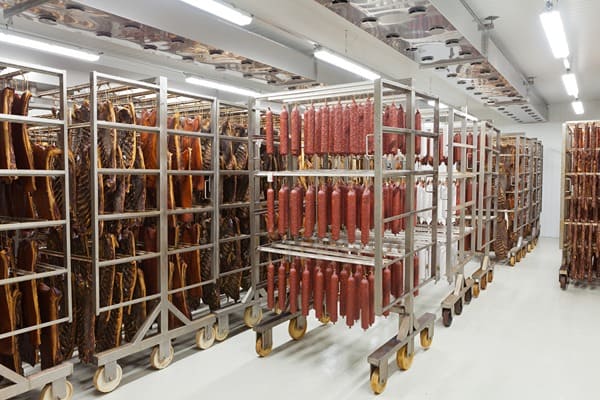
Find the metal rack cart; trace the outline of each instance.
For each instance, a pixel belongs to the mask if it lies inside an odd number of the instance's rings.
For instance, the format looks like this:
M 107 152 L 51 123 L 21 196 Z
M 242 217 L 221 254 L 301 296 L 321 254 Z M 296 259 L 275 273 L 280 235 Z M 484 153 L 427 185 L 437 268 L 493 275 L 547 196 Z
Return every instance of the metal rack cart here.
M 40 400 L 71 399 L 74 387 L 65 379 L 72 373 L 72 364 L 66 361 L 59 344 L 59 333 L 72 322 L 71 268 L 70 243 L 66 236 L 70 229 L 69 210 L 70 193 L 69 180 L 69 155 L 67 149 L 67 125 L 66 71 L 1 59 L 0 63 L 3 73 L 0 79 L 23 90 L 20 94 L 8 86 L 2 94 L 4 100 L 0 113 L 2 143 L 1 150 L 6 156 L 0 170 L 0 313 L 3 321 L 0 338 L 0 398 L 6 399 L 42 387 Z M 54 96 L 42 98 L 39 94 L 31 95 L 27 81 L 28 73 L 42 74 L 52 87 L 57 89 Z M 52 108 L 57 112 L 54 116 L 41 118 Z M 41 369 L 38 353 L 39 349 L 41 358 Z
M 501 135 L 500 142 L 500 175 L 499 182 L 501 188 L 505 189 L 506 199 L 506 208 L 498 210 L 500 218 L 504 217 L 507 221 L 507 227 L 509 265 L 513 266 L 525 256 L 528 244 L 525 237 L 525 228 L 529 222 L 529 216 L 531 184 L 530 176 L 531 158 L 529 140 L 522 134 Z
M 540 235 L 541 225 L 542 198 L 543 182 L 543 145 L 541 140 L 534 140 L 533 145 L 532 187 L 531 216 L 530 221 L 532 228 L 531 239 L 529 242 L 528 251 L 532 251 L 537 244 Z
M 452 324 L 453 315 L 461 315 L 464 304 L 470 302 L 473 296 L 477 297 L 479 293 L 479 286 L 485 276 L 478 269 L 471 278 L 465 275 L 465 265 L 473 259 L 476 242 L 475 227 L 475 216 L 478 182 L 480 175 L 476 174 L 477 164 L 477 152 L 479 147 L 477 130 L 478 124 L 476 119 L 460 111 L 450 108 L 447 116 L 448 138 L 448 165 L 447 180 L 449 188 L 449 193 L 447 197 L 446 234 L 445 240 L 446 246 L 446 273 L 449 283 L 454 282 L 454 290 L 441 303 L 443 324 L 448 327 Z
M 565 290 L 569 282 L 595 284 L 600 278 L 600 226 L 599 219 L 600 197 L 597 192 L 600 182 L 600 171 L 598 166 L 600 161 L 600 121 L 574 121 L 563 124 L 563 152 L 561 180 L 561 216 L 560 245 L 562 252 L 562 262 L 559 271 L 559 281 L 561 289 Z
M 373 182 L 373 215 L 384 215 L 384 180 L 401 179 L 406 181 L 406 190 L 404 198 L 405 212 L 374 219 L 373 228 L 360 233 L 360 242 L 349 241 L 346 230 L 338 238 L 318 232 L 319 239 L 312 235 L 305 239 L 287 225 L 279 239 L 258 245 L 256 258 L 263 252 L 282 259 L 280 274 L 286 275 L 286 261 L 291 260 L 290 278 L 294 275 L 291 271 L 304 262 L 305 274 L 310 270 L 305 260 L 316 260 L 328 274 L 331 270 L 324 264 L 344 266 L 343 270 L 352 274 L 352 267 L 366 290 L 366 276 L 362 273 L 370 269 L 373 289 L 368 292 L 373 317 L 395 312 L 400 315 L 398 333 L 367 358 L 371 368 L 370 382 L 374 392 L 380 393 L 384 390 L 389 373 L 388 360 L 394 356 L 400 369 L 409 369 L 415 353 L 414 338 L 420 336 L 422 347 L 429 348 L 433 336 L 434 314 L 427 313 L 417 319 L 414 309 L 415 296 L 423 285 L 439 279 L 437 209 L 437 185 L 432 185 L 432 205 L 419 210 L 415 205 L 416 186 L 419 179 L 430 178 L 432 183 L 438 181 L 438 151 L 430 155 L 431 169 L 417 171 L 415 165 L 417 152 L 415 138 L 426 137 L 433 139 L 434 149 L 438 149 L 439 100 L 398 83 L 379 79 L 374 82 L 343 85 L 275 94 L 259 98 L 252 110 L 266 110 L 268 105 L 277 113 L 288 105 L 293 105 L 305 111 L 313 106 L 324 106 L 327 102 L 352 107 L 356 99 L 371 97 L 374 101 L 367 100 L 365 107 L 368 116 L 369 105 L 373 105 L 373 121 L 365 117 L 366 122 L 360 132 L 365 144 L 362 150 L 349 157 L 336 155 L 336 142 L 331 140 L 329 149 L 315 156 L 305 157 L 300 148 L 296 148 L 299 158 L 287 154 L 287 171 L 254 171 L 254 179 L 286 183 L 292 188 L 304 179 L 311 181 L 330 178 L 346 180 L 359 179 Z M 300 339 L 306 330 L 306 311 L 292 308 L 292 303 L 296 304 L 294 284 L 289 284 L 290 296 L 271 312 L 255 328 L 257 353 L 262 356 L 269 354 L 273 345 L 272 327 L 290 321 L 289 332 L 293 339 Z M 428 100 L 435 103 L 434 134 L 417 129 L 415 112 L 420 100 L 425 107 Z M 383 126 L 384 107 L 393 102 L 404 105 L 406 112 L 406 127 Z M 403 280 L 400 294 L 391 298 L 387 292 L 384 281 L 390 267 L 402 262 Z M 406 159 L 384 157 L 385 136 L 406 139 Z M 337 317 L 337 303 L 322 313 L 323 307 L 317 290 L 311 304 L 315 308 L 316 316 L 325 323 Z M 417 281 L 415 256 L 423 250 L 429 255 L 423 279 Z M 262 197 L 255 197 L 253 203 L 257 205 L 253 223 L 258 224 L 262 214 L 275 213 L 275 209 L 270 210 Z M 383 234 L 386 225 L 404 219 L 405 229 L 397 235 L 387 231 Z M 287 298 L 286 278 L 280 275 L 277 293 L 279 299 Z M 431 222 L 423 226 L 416 225 L 417 214 L 431 212 Z M 263 139 L 256 127 L 253 132 L 257 154 L 261 151 Z M 292 154 L 294 145 L 294 114 L 298 110 L 290 109 L 289 129 L 292 134 Z M 321 270 L 317 265 L 315 282 L 318 288 Z M 279 202 L 279 213 L 286 212 L 284 200 Z M 346 318 L 347 323 L 354 323 L 354 318 Z M 322 214 L 321 220 L 324 225 L 326 217 Z M 363 328 L 370 323 L 362 321 Z M 332 274 L 329 282 L 335 282 Z M 333 285 L 337 301 L 337 289 Z M 366 305 L 362 313 L 365 319 Z M 299 206 L 296 211 L 305 210 Z

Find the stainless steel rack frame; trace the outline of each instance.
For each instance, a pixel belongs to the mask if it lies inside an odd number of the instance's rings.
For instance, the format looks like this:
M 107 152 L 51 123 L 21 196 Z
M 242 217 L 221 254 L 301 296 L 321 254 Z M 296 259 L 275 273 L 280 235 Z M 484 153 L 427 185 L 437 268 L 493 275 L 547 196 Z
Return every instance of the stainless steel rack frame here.
M 543 144 L 541 140 L 538 139 L 533 141 L 532 146 L 533 150 L 532 155 L 533 159 L 532 178 L 531 214 L 530 221 L 532 228 L 531 236 L 529 238 L 529 242 L 528 251 L 532 251 L 537 244 L 541 229 L 542 193 L 543 195 Z
M 434 149 L 438 149 L 439 116 L 439 100 L 435 97 L 416 91 L 411 87 L 387 80 L 378 79 L 373 82 L 366 82 L 295 91 L 269 95 L 259 98 L 251 108 L 257 113 L 269 106 L 273 109 L 282 103 L 291 103 L 300 106 L 331 101 L 350 101 L 355 97 L 372 97 L 374 106 L 374 156 L 363 155 L 363 169 L 319 169 L 322 160 L 316 160 L 312 169 L 299 170 L 295 160 L 288 156 L 287 170 L 278 172 L 254 171 L 253 176 L 256 180 L 275 177 L 287 177 L 291 182 L 296 177 L 310 176 L 317 177 L 360 177 L 372 179 L 374 183 L 374 215 L 382 215 L 383 206 L 382 189 L 385 178 L 404 177 L 407 183 L 405 205 L 408 213 L 388 218 L 375 218 L 370 243 L 366 249 L 343 245 L 308 243 L 291 239 L 259 245 L 256 237 L 253 243 L 257 258 L 264 251 L 283 258 L 292 256 L 374 266 L 374 302 L 375 314 L 379 316 L 388 311 L 400 314 L 398 333 L 368 357 L 371 387 L 376 394 L 384 390 L 390 372 L 389 359 L 396 356 L 398 368 L 407 369 L 410 365 L 415 352 L 414 338 L 419 335 L 423 347 L 428 348 L 432 342 L 435 316 L 429 312 L 417 318 L 414 307 L 415 295 L 420 287 L 430 282 L 439 280 L 438 247 L 439 240 L 437 218 L 437 185 L 433 185 L 433 205 L 427 210 L 432 212 L 433 219 L 429 226 L 417 226 L 414 216 L 423 211 L 416 209 L 412 190 L 415 186 L 418 177 L 432 176 L 434 182 L 438 182 L 439 153 L 434 151 L 432 171 L 415 171 L 415 137 L 433 138 Z M 290 321 L 290 327 L 305 327 L 306 321 L 302 314 L 283 311 L 279 314 L 270 311 L 261 324 L 255 326 L 257 352 L 261 355 L 268 354 L 273 345 L 272 330 L 274 326 Z M 386 170 L 383 163 L 383 133 L 406 136 L 407 150 L 405 170 Z M 404 294 L 384 306 L 383 302 L 382 275 L 384 266 L 404 259 Z M 394 100 L 405 105 L 407 128 L 395 128 L 383 126 L 383 107 Z M 433 133 L 415 129 L 415 114 L 418 100 L 434 101 Z M 422 282 L 414 284 L 414 254 L 424 249 L 430 253 L 430 275 Z M 406 217 L 405 233 L 396 237 L 373 232 L 383 232 L 384 223 Z M 261 198 L 254 198 L 256 216 L 265 212 Z M 262 138 L 256 126 L 252 132 L 256 147 L 260 149 Z M 357 257 L 362 250 L 368 250 L 363 256 Z M 252 220 L 257 225 L 260 221 L 258 217 Z
M 71 258 L 70 243 L 65 233 L 70 232 L 70 221 L 67 217 L 59 220 L 31 219 L 0 219 L 0 233 L 15 235 L 15 246 L 19 245 L 20 232 L 56 228 L 63 231 L 63 249 L 52 256 L 57 262 L 42 265 L 38 262 L 35 272 L 15 270 L 10 273 L 15 276 L 0 280 L 0 287 L 10 292 L 12 286 L 18 283 L 31 282 L 48 278 L 59 279 L 66 283 L 61 307 L 65 307 L 58 318 L 22 328 L 0 333 L 0 340 L 7 341 L 25 333 L 56 327 L 64 323 L 72 322 L 73 317 L 71 285 Z M 52 143 L 62 151 L 62 168 L 55 170 L 30 170 L 8 169 L 0 170 L 0 177 L 53 177 L 62 178 L 62 189 L 64 196 L 61 212 L 62 216 L 68 216 L 70 208 L 69 199 L 70 190 L 68 177 L 69 173 L 67 122 L 65 117 L 68 113 L 66 90 L 67 75 L 65 71 L 32 64 L 28 64 L 2 58 L 0 64 L 2 68 L 14 68 L 25 82 L 27 73 L 38 73 L 49 77 L 49 81 L 56 81 L 56 95 L 50 99 L 58 112 L 56 119 L 0 114 L 1 124 L 16 123 L 27 124 L 31 126 L 56 129 L 56 141 Z M 70 362 L 63 362 L 53 367 L 42 370 L 26 367 L 22 375 L 0 364 L 0 378 L 6 379 L 0 386 L 0 398 L 5 399 L 25 393 L 35 389 L 43 388 L 40 395 L 40 400 L 69 400 L 73 394 L 73 386 L 66 380 L 74 368 Z M 3 314 L 0 318 L 9 318 Z

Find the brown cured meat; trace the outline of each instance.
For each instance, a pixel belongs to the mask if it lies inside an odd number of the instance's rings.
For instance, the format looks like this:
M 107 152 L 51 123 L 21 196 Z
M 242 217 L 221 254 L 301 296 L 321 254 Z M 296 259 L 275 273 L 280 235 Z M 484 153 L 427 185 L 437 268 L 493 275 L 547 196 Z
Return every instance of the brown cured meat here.
M 142 302 L 130 306 L 130 314 L 126 320 L 124 325 L 125 339 L 128 341 L 132 341 L 135 335 L 146 319 L 147 315 L 146 303 Z M 137 268 L 137 276 L 134 294 L 134 298 L 141 298 L 146 296 L 146 290 L 144 277 L 142 269 Z
M 172 258 L 176 261 L 169 263 L 169 290 L 174 290 L 182 288 L 186 286 L 185 275 L 186 275 L 187 265 L 185 262 L 181 262 L 179 254 Z M 186 297 L 184 292 L 178 292 L 169 296 L 170 301 L 187 319 L 191 319 L 191 312 L 188 306 Z M 169 328 L 172 329 L 179 327 L 183 325 L 183 321 L 171 313 L 169 315 Z
M 12 140 L 10 129 L 10 124 L 7 120 L 0 123 L 0 170 L 12 169 L 16 169 L 17 165 Z M 0 113 L 7 114 L 11 114 L 14 97 L 14 89 L 6 87 L 2 92 L 2 101 L 0 105 Z M 0 180 L 9 183 L 14 179 L 11 177 L 2 177 Z
M 158 140 L 158 134 L 141 132 L 140 136 L 140 140 L 144 158 L 147 169 L 152 169 L 156 170 L 159 169 Z M 154 175 L 147 175 L 147 185 L 149 200 L 153 199 L 155 201 L 150 203 L 149 208 L 153 208 L 156 207 L 156 199 L 157 177 Z M 157 123 L 157 115 L 156 110 L 147 111 L 146 109 L 142 111 L 141 125 L 146 126 L 155 127 Z
M 52 325 L 41 330 L 41 344 L 40 348 L 41 358 L 41 366 L 43 370 L 58 365 L 61 361 L 59 339 L 59 330 L 57 325 Z M 43 323 L 55 321 L 59 318 L 59 310 L 62 294 L 58 289 L 48 286 L 41 281 L 38 285 L 38 293 L 40 308 L 41 319 Z
M 78 350 L 80 360 L 85 363 L 92 363 L 95 350 L 95 324 L 94 289 L 91 262 L 81 261 L 78 259 L 72 259 L 73 272 L 75 279 L 73 293 L 76 330 L 76 343 Z M 91 256 L 87 238 L 84 234 L 72 239 L 72 253 L 85 259 Z
M 274 136 L 273 117 L 273 113 L 269 107 L 265 115 L 265 124 L 266 146 L 266 154 L 270 155 L 274 155 Z
M 193 180 L 191 175 L 184 175 L 179 177 L 178 182 L 179 206 L 185 208 L 191 208 L 193 205 Z M 183 152 L 181 158 L 182 165 L 184 170 L 191 170 L 191 148 L 186 148 Z M 192 213 L 188 213 L 179 215 L 179 220 L 184 223 L 191 223 L 194 217 Z
M 53 179 L 50 177 L 36 177 L 36 190 L 33 197 L 39 216 L 48 220 L 57 220 L 61 219 L 61 211 L 58 206 L 53 188 Z M 55 147 L 43 147 L 39 145 L 33 145 L 34 162 L 36 169 L 43 170 L 51 170 L 57 158 L 62 158 L 62 150 Z
M 202 142 L 200 137 L 184 137 L 182 144 L 184 148 L 189 148 L 191 153 L 190 156 L 190 169 L 193 171 L 199 171 L 203 170 L 203 159 Z M 188 118 L 184 119 L 183 130 L 193 132 L 199 132 L 201 128 L 200 117 L 193 118 L 195 119 Z M 205 188 L 205 177 L 201 175 L 192 177 L 193 185 L 193 189 L 197 191 L 203 191 Z
M 283 156 L 288 155 L 289 149 L 288 150 L 289 144 L 289 115 L 286 107 L 284 106 L 280 115 L 280 135 L 279 154 Z
M 122 153 L 122 157 L 123 167 L 128 169 L 133 168 L 136 159 L 137 147 L 137 134 L 135 130 L 127 129 L 129 130 L 121 130 L 117 131 L 117 143 Z M 116 121 L 120 123 L 137 125 L 135 108 L 132 102 L 123 107 L 119 107 L 116 111 Z
M 103 128 L 98 128 L 98 136 L 99 158 L 101 167 L 110 169 L 117 168 L 118 153 L 117 150 L 118 146 L 117 137 L 117 132 L 115 129 Z M 98 115 L 98 119 L 102 121 L 116 122 L 116 116 L 114 108 L 111 102 L 107 101 L 99 106 Z M 103 181 L 105 189 L 105 193 L 110 193 L 116 189 L 116 175 L 112 174 L 107 174 L 103 176 Z
M 289 204 L 289 193 L 290 191 L 288 186 L 285 184 L 279 189 L 278 200 L 278 208 L 279 212 L 278 219 L 278 231 L 281 236 L 284 236 L 287 232 L 288 228 Z
M 201 266 L 200 251 L 198 250 L 183 253 L 183 259 L 187 265 L 186 276 L 186 281 L 188 285 L 193 285 L 201 283 Z M 184 228 L 182 237 L 184 244 L 196 245 L 200 244 L 201 238 L 201 226 L 198 224 L 194 224 Z M 198 286 L 189 290 L 190 303 L 194 304 L 198 303 L 202 296 L 202 287 Z
M 320 141 L 321 139 L 320 146 L 320 154 L 327 154 L 329 149 L 330 122 L 330 111 L 329 106 L 325 105 L 320 108 L 321 124 Z
M 18 284 L 22 293 L 22 297 L 23 321 L 24 327 L 29 327 L 41 324 L 41 319 L 37 291 L 37 284 L 35 279 Z M 36 241 L 29 239 L 19 242 L 18 255 L 16 265 L 19 270 L 30 272 L 35 272 L 38 256 L 38 246 Z M 35 330 L 27 334 L 25 338 L 34 350 L 38 348 L 41 342 L 40 330 Z
M 126 196 L 125 203 L 125 209 L 129 211 L 145 211 L 147 194 L 146 189 L 147 175 L 132 175 L 130 183 L 129 191 Z M 141 147 L 139 145 L 136 154 L 136 159 L 134 165 L 135 169 L 146 169 L 144 157 Z M 134 222 L 134 224 L 139 226 L 142 222 L 141 218 Z
M 137 264 L 135 261 L 130 263 L 122 264 L 118 265 L 119 272 L 121 272 L 123 276 L 123 282 L 122 286 L 123 296 L 123 301 L 126 302 L 133 300 L 133 295 L 137 278 Z M 133 232 L 127 229 L 124 229 L 121 234 L 119 240 L 119 254 L 120 254 L 130 257 L 136 255 L 136 245 L 135 236 Z M 128 308 L 128 314 L 131 308 L 130 305 Z
M 116 268 L 115 265 L 110 265 L 100 268 L 100 276 L 99 280 L 100 288 L 100 307 L 107 307 L 112 305 L 114 289 Z M 100 238 L 100 247 L 99 251 L 100 255 L 100 260 L 112 260 L 116 259 L 117 240 L 114 234 L 106 233 Z M 106 311 L 100 314 L 99 318 L 108 321 L 110 318 L 111 311 Z
M 302 119 L 301 121 L 300 111 L 297 106 L 294 106 L 291 113 L 291 153 L 294 157 L 300 155 L 301 145 Z
M 13 331 L 17 329 L 17 299 L 18 293 L 13 292 L 9 285 L 0 285 L 0 315 L 3 315 L 0 319 L 0 334 L 2 334 Z M 16 335 L 0 340 L 0 363 L 10 369 L 21 374 L 21 362 L 18 350 L 18 338 Z M 0 280 L 10 278 L 9 272 L 11 264 L 10 256 L 6 250 L 0 250 Z
M 110 311 L 110 315 L 108 319 L 103 319 L 100 313 L 100 317 L 97 321 L 96 334 L 96 352 L 100 352 L 120 346 L 121 342 L 121 334 L 123 319 L 123 308 L 118 308 Z M 123 299 L 123 276 L 120 272 L 115 274 L 113 291 L 111 301 L 112 304 L 117 304 L 122 303 Z
M 23 170 L 29 170 L 34 169 L 33 152 L 32 146 L 30 141 L 26 124 L 22 123 L 11 123 L 10 128 L 17 168 Z M 32 96 L 31 92 L 25 91 L 20 97 L 15 94 L 12 106 L 12 115 L 28 116 L 29 103 Z M 26 192 L 31 192 L 35 191 L 35 179 L 32 177 L 19 177 L 20 183 Z
M 361 241 L 363 245 L 367 245 L 369 242 L 369 237 L 371 221 L 371 192 L 369 187 L 366 187 L 362 194 L 361 199 L 361 220 L 360 224 L 361 234 Z
M 309 157 L 316 153 L 315 142 L 315 109 L 312 103 L 306 112 L 305 110 L 304 117 L 304 149 L 305 155 Z
M 315 211 L 316 203 L 316 194 L 314 186 L 310 185 L 306 193 L 305 198 L 305 207 L 304 230 L 304 239 L 310 239 L 314 232 L 314 228 L 316 215 Z

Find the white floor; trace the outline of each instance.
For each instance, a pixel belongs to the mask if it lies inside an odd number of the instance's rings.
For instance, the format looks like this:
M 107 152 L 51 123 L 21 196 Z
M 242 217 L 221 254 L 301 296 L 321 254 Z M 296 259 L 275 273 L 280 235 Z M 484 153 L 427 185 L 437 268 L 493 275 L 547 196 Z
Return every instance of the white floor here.
M 558 288 L 558 269 L 561 259 L 557 239 L 542 239 L 536 249 L 514 268 L 497 266 L 494 282 L 457 317 L 450 328 L 444 328 L 438 318 L 432 347 L 426 352 L 419 347 L 411 369 L 406 372 L 395 372 L 390 377 L 382 399 L 526 399 L 597 399 L 600 353 L 597 334 L 600 330 L 600 288 L 570 286 L 566 292 Z M 195 351 L 190 342 L 178 343 L 174 364 L 163 371 L 152 371 L 147 365 L 147 353 L 124 364 L 125 376 L 120 387 L 111 394 L 100 396 L 95 393 L 91 384 L 91 370 L 73 376 L 77 399 L 101 397 L 105 400 L 128 399 L 237 399 L 241 398 L 330 399 L 374 399 L 369 386 L 367 356 L 394 334 L 398 319 L 390 317 L 364 332 L 356 327 L 350 330 L 343 324 L 321 326 L 311 318 L 307 335 L 299 342 L 292 342 L 287 333 L 287 323 L 274 330 L 275 347 L 270 357 L 259 359 L 254 350 L 254 332 L 247 331 L 205 351 Z M 418 300 L 420 311 L 434 311 L 440 316 L 439 301 L 450 289 L 444 281 L 425 289 Z

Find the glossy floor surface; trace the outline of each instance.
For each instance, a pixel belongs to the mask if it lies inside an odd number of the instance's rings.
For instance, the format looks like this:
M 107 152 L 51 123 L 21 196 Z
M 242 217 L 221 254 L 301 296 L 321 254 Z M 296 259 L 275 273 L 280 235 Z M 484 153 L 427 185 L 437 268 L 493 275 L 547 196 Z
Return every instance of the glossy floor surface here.
M 598 378 L 600 350 L 596 337 L 600 329 L 600 288 L 569 286 L 567 291 L 560 291 L 557 277 L 560 258 L 557 239 L 541 239 L 536 249 L 516 266 L 497 265 L 494 280 L 480 296 L 465 307 L 462 315 L 455 317 L 452 327 L 445 329 L 440 320 L 440 301 L 451 289 L 445 281 L 426 287 L 417 299 L 418 311 L 436 311 L 437 318 L 432 348 L 426 351 L 418 347 L 411 370 L 404 372 L 395 372 L 389 378 L 385 392 L 376 398 L 386 399 L 536 399 L 598 399 Z M 77 372 L 71 379 L 75 386 L 75 399 L 100 398 L 104 400 L 155 399 L 302 399 L 374 399 L 368 380 L 369 366 L 365 358 L 376 348 L 395 334 L 397 318 L 381 319 L 367 333 L 356 327 L 350 330 L 343 324 L 322 326 L 311 317 L 308 332 L 303 340 L 294 343 L 289 337 L 286 323 L 273 331 L 275 347 L 271 355 L 264 359 L 257 357 L 254 348 L 255 334 L 248 330 L 204 351 L 195 350 L 191 341 L 177 340 L 175 361 L 166 370 L 154 371 L 148 367 L 148 353 L 122 361 L 125 376 L 120 387 L 104 397 L 95 393 L 91 381 L 92 369 L 76 368 Z

